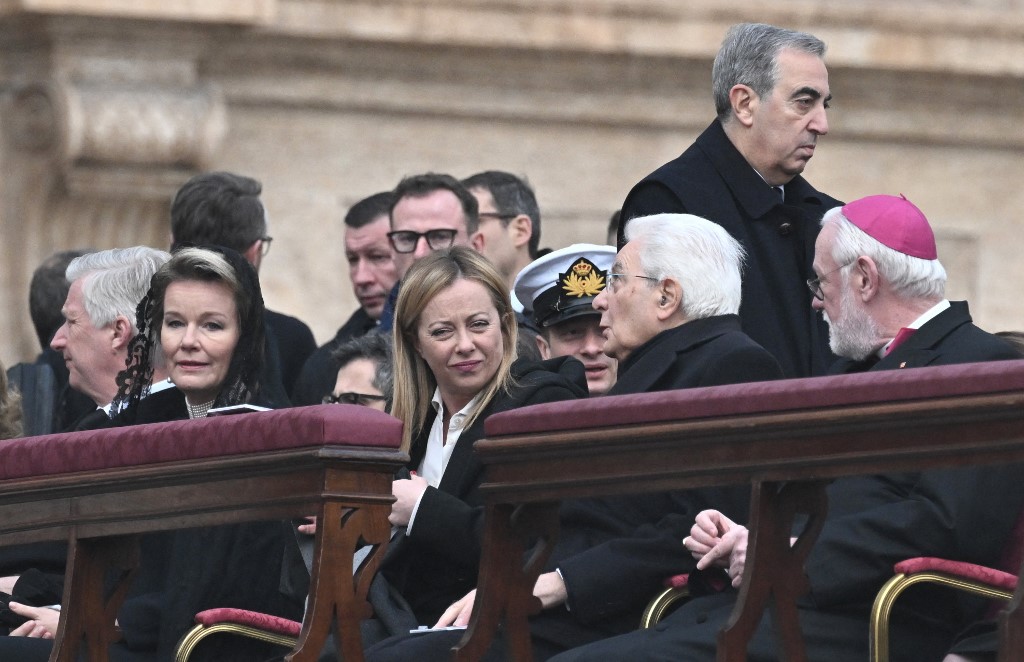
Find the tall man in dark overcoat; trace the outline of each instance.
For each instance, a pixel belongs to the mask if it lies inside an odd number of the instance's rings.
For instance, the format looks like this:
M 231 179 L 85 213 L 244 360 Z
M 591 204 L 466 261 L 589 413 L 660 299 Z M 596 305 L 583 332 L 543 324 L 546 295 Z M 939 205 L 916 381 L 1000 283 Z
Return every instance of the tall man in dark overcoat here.
M 744 331 L 778 359 L 787 378 L 822 374 L 834 359 L 827 348 L 827 329 L 809 308 L 804 281 L 809 278 L 818 223 L 825 211 L 840 202 L 814 189 L 801 175 L 816 148 L 818 139 L 829 131 L 826 113 L 831 95 L 824 60 L 825 44 L 812 35 L 761 24 L 739 24 L 729 30 L 713 65 L 713 90 L 717 117 L 682 155 L 648 175 L 629 192 L 622 209 L 619 242 L 630 218 L 668 212 L 694 214 L 718 223 L 742 244 L 747 254 L 740 314 Z

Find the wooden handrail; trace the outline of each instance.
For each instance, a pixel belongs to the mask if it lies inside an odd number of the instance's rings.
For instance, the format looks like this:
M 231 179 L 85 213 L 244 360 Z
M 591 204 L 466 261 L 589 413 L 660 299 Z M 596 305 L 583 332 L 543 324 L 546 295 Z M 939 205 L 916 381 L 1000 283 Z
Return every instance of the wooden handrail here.
M 69 541 L 69 554 L 61 620 L 51 660 L 73 662 L 81 650 L 91 662 L 104 662 L 114 634 L 113 620 L 123 591 L 116 591 L 111 602 L 104 603 L 104 577 L 111 568 L 127 573 L 137 564 L 138 533 L 319 514 L 308 610 L 297 647 L 288 659 L 297 661 L 316 660 L 336 615 L 345 659 L 363 659 L 358 623 L 370 614 L 365 594 L 390 536 L 391 479 L 396 469 L 409 460 L 398 448 L 402 424 L 382 414 L 367 415 L 363 408 L 332 405 L 211 419 L 194 426 L 189 421 L 37 438 L 49 448 L 62 448 L 64 444 L 102 443 L 118 449 L 118 435 L 143 438 L 153 448 L 131 453 L 127 465 L 0 479 L 0 539 L 6 544 L 41 541 Z M 174 448 L 172 461 L 147 462 L 147 457 L 166 457 L 165 444 L 180 443 L 182 432 L 222 444 L 222 454 L 211 455 L 203 443 L 193 443 L 196 452 Z M 353 574 L 352 555 L 363 543 L 379 546 L 359 571 Z M 23 452 L 34 442 L 31 438 L 17 441 L 22 447 L 0 448 L 0 461 Z M 232 439 L 243 432 L 249 436 L 241 446 L 263 450 L 232 453 Z M 374 435 L 374 446 L 351 444 L 366 441 L 366 435 Z M 104 457 L 104 465 L 118 464 Z
M 632 411 L 657 411 L 657 420 L 625 420 L 613 397 L 591 405 L 606 412 L 593 416 L 568 402 L 521 410 L 492 426 L 502 432 L 475 444 L 486 470 L 482 491 L 487 509 L 483 559 L 472 625 L 455 650 L 457 660 L 476 660 L 484 653 L 500 623 L 515 660 L 531 660 L 526 617 L 540 609 L 531 589 L 558 533 L 557 507 L 561 499 L 674 490 L 713 485 L 751 483 L 752 489 L 751 541 L 744 584 L 728 630 L 719 639 L 718 660 L 744 660 L 751 631 L 774 591 L 785 659 L 805 660 L 794 603 L 804 585 L 802 566 L 826 514 L 824 492 L 828 480 L 842 476 L 1024 461 L 1024 362 L 1014 361 L 817 379 L 788 381 L 626 397 Z M 811 524 L 791 547 L 788 533 L 797 513 L 809 514 Z M 1017 641 L 1021 639 L 1024 609 L 1010 615 Z M 535 541 L 530 569 L 515 563 L 529 547 Z M 791 403 L 782 412 L 760 407 L 758 401 Z M 698 405 L 703 397 L 717 400 L 714 411 Z M 794 405 L 793 391 L 806 397 L 807 407 Z M 1013 648 L 1006 659 L 1024 659 L 1024 650 Z M 828 403 L 813 394 L 829 390 Z M 537 431 L 552 420 L 551 432 Z M 845 391 L 858 396 L 843 403 Z M 644 408 L 644 402 L 656 402 L 660 406 Z M 692 408 L 706 413 L 689 415 Z

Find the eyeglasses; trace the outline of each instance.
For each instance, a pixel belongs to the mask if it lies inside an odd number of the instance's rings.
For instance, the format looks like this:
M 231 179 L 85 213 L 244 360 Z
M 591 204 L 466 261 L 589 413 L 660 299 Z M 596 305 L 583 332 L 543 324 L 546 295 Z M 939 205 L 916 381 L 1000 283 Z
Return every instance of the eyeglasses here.
M 411 231 L 394 231 L 387 233 L 393 249 L 399 253 L 411 253 L 415 251 L 420 238 L 425 238 L 431 250 L 442 250 L 452 246 L 458 230 L 448 229 L 435 229 L 422 233 Z
M 854 260 L 815 278 L 809 279 L 806 280 L 806 284 L 815 299 L 822 301 L 824 300 L 823 292 L 821 286 L 823 281 L 826 277 L 855 263 L 857 259 Z
M 509 221 L 516 218 L 517 214 L 504 214 L 496 212 L 479 212 L 478 216 L 481 220 L 485 218 L 492 218 L 500 220 L 507 223 Z
M 636 277 L 658 283 L 659 279 L 644 275 L 640 275 L 617 273 L 607 273 L 607 289 L 615 292 L 616 285 L 626 278 L 631 277 Z
M 265 236 L 260 238 L 261 243 L 261 256 L 266 256 L 269 252 L 274 237 L 269 236 Z
M 348 404 L 364 406 L 371 406 L 376 402 L 386 401 L 386 397 L 381 395 L 375 395 L 352 392 L 343 392 L 345 393 L 333 394 L 324 396 L 322 400 L 322 404 Z

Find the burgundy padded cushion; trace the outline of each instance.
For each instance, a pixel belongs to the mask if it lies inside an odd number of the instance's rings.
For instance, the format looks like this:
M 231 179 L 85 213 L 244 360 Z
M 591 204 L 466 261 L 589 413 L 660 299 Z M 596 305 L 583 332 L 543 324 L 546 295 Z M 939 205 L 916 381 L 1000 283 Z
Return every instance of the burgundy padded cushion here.
M 855 405 L 920 400 L 938 397 L 1016 391 L 1024 390 L 1024 360 L 1015 360 L 785 380 L 594 398 L 536 405 L 494 415 L 486 420 L 486 436 L 507 435 L 617 426 L 642 422 L 648 423 L 811 409 L 840 405 Z
M 399 448 L 403 424 L 393 417 L 367 407 L 332 404 L 118 428 L 30 437 L 0 442 L 0 480 L 124 467 L 259 452 L 329 445 Z
M 1017 576 L 995 569 L 969 563 L 930 557 L 918 557 L 902 561 L 894 565 L 894 572 L 898 574 L 912 574 L 931 571 L 944 573 L 958 577 L 972 580 L 1010 591 L 1015 590 L 1018 580 Z
M 253 627 L 262 630 L 290 637 L 299 637 L 302 623 L 277 616 L 235 608 L 215 608 L 198 613 L 195 617 L 195 623 L 208 627 L 222 623 L 229 623 Z
M 663 584 L 668 588 L 673 588 L 678 589 L 687 587 L 689 582 L 689 574 L 679 574 L 667 578 Z

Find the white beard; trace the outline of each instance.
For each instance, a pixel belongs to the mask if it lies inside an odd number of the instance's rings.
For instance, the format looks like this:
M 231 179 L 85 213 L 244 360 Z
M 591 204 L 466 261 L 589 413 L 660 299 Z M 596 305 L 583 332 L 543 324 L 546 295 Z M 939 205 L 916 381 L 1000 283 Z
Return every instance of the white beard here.
M 844 287 L 840 302 L 840 320 L 836 322 L 831 321 L 827 314 L 823 315 L 829 326 L 829 338 L 830 348 L 834 354 L 857 361 L 863 360 L 873 353 L 879 344 L 878 340 L 879 334 L 877 326 L 867 313 L 853 305 L 851 289 Z

